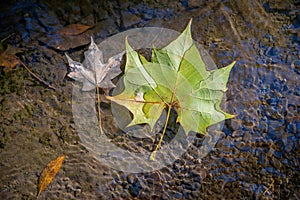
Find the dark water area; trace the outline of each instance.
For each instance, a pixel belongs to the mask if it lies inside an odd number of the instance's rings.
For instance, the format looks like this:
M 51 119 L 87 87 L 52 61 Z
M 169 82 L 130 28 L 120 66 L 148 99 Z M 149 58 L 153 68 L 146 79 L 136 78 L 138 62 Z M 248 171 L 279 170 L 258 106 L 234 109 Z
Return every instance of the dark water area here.
M 38 178 L 42 170 L 47 163 L 63 153 L 66 157 L 61 169 L 51 184 L 38 199 L 300 199 L 300 83 L 300 46 L 299 42 L 300 16 L 300 1 L 265 1 L 261 0 L 245 1 L 198 1 L 194 0 L 174 1 L 95 1 L 91 0 L 77 1 L 48 1 L 26 0 L 0 2 L 0 38 L 3 45 L 10 45 L 21 50 L 16 55 L 36 74 L 57 90 L 52 90 L 29 74 L 27 70 L 20 65 L 5 73 L 1 66 L 0 84 L 0 199 L 36 199 Z M 114 35 L 129 29 L 154 26 L 167 28 L 182 32 L 190 19 L 193 18 L 192 33 L 194 40 L 205 48 L 219 68 L 226 66 L 236 59 L 238 60 L 229 77 L 225 100 L 222 106 L 226 112 L 235 114 L 237 117 L 225 121 L 216 144 L 207 155 L 201 158 L 199 147 L 204 141 L 202 136 L 197 137 L 188 150 L 172 163 L 160 169 L 143 173 L 129 173 L 114 169 L 95 158 L 82 141 L 75 126 L 72 109 L 72 94 L 74 81 L 66 77 L 69 69 L 64 52 L 79 62 L 83 60 L 83 53 L 88 47 L 92 35 L 97 44 Z M 79 35 L 58 35 L 59 30 L 71 24 L 84 24 L 92 27 Z M 129 149 L 136 147 L 134 137 L 123 134 L 121 139 L 115 141 L 119 146 Z M 109 113 L 110 107 L 108 103 L 103 103 L 103 113 Z M 113 138 L 120 133 L 110 129 L 109 137 Z M 104 119 L 105 126 L 111 125 L 111 118 Z

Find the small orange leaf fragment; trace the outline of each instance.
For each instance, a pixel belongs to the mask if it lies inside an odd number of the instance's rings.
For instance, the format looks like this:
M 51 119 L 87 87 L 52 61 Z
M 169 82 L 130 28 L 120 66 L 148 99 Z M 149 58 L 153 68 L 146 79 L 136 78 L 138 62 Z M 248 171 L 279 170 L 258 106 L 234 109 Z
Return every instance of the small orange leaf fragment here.
M 93 26 L 90 26 L 82 24 L 71 24 L 69 25 L 68 25 L 58 30 L 58 33 L 61 35 L 78 35 L 86 31 L 92 27 Z
M 47 165 L 43 170 L 39 178 L 38 187 L 38 192 L 37 196 L 39 196 L 42 191 L 45 190 L 52 181 L 55 176 L 58 172 L 61 167 L 62 164 L 65 157 L 64 155 L 58 157 L 54 160 L 50 161 Z
M 17 56 L 15 56 L 16 53 L 21 52 L 21 50 L 13 47 L 9 45 L 5 51 L 0 51 L 0 66 L 6 67 L 4 69 L 4 71 L 5 73 L 10 71 L 11 70 L 19 64 L 20 64 L 20 62 Z

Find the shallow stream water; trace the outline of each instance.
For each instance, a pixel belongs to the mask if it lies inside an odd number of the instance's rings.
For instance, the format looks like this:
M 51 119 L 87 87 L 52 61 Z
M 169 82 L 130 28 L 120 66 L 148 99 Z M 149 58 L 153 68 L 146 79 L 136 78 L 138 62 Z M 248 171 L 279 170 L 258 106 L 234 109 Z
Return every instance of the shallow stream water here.
M 38 81 L 20 65 L 6 74 L 1 67 L 0 93 L 0 199 L 36 199 L 38 176 L 47 163 L 63 153 L 66 157 L 61 169 L 51 184 L 38 199 L 212 199 L 300 199 L 300 189 L 299 149 L 300 141 L 300 60 L 299 30 L 300 24 L 299 1 L 265 1 L 261 0 L 245 1 L 196 1 L 192 0 L 172 1 L 94 1 L 90 0 L 78 1 L 47 1 L 27 0 L 1 3 L 0 40 L 22 50 L 17 56 L 38 76 L 57 89 L 53 90 Z M 65 76 L 69 69 L 64 52 L 78 61 L 83 61 L 83 52 L 87 49 L 92 35 L 97 44 L 118 33 L 135 28 L 155 26 L 171 29 L 181 33 L 190 19 L 193 18 L 192 33 L 194 40 L 204 47 L 219 68 L 226 66 L 236 59 L 238 60 L 230 75 L 223 107 L 229 113 L 234 113 L 237 117 L 225 121 L 223 128 L 218 132 L 219 138 L 206 156 L 201 157 L 202 153 L 199 149 L 206 140 L 201 136 L 197 137 L 183 155 L 162 168 L 142 173 L 129 173 L 112 168 L 97 159 L 82 140 L 74 122 L 72 107 L 72 96 L 75 82 Z M 144 144 L 144 149 L 149 149 L 154 139 L 140 143 L 139 139 L 112 128 L 106 135 L 117 145 L 129 151 L 136 151 L 137 145 Z M 58 30 L 70 24 L 79 24 L 93 26 L 89 30 L 79 35 L 66 37 L 56 34 Z M 103 120 L 106 125 L 112 124 L 109 104 L 105 101 L 102 108 L 107 117 Z

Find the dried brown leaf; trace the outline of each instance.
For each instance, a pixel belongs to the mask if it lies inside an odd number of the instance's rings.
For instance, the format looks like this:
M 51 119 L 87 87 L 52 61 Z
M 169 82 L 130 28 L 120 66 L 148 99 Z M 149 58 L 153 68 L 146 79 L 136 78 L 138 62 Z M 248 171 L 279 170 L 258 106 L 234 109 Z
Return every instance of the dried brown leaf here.
M 7 72 L 11 70 L 19 64 L 20 64 L 20 61 L 17 56 L 15 56 L 16 53 L 21 52 L 21 50 L 13 47 L 9 45 L 5 51 L 1 51 L 0 54 L 0 66 L 6 67 L 4 68 L 4 72 Z
M 45 190 L 52 181 L 55 176 L 58 172 L 61 167 L 62 164 L 65 157 L 63 154 L 62 156 L 60 156 L 54 160 L 50 161 L 47 165 L 43 170 L 39 178 L 38 188 L 38 192 L 37 196 L 39 196 L 42 191 Z
M 61 35 L 69 35 L 67 36 L 74 35 L 78 35 L 86 31 L 92 27 L 92 26 L 85 25 L 81 24 L 72 24 L 68 25 L 64 27 L 63 28 L 58 30 L 58 33 Z

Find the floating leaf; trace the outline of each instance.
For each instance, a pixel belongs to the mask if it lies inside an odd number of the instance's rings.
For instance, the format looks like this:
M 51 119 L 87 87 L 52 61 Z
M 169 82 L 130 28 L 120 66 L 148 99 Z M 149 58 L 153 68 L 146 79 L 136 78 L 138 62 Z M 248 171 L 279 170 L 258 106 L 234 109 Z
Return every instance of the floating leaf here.
M 150 62 L 136 52 L 132 48 L 126 39 L 126 62 L 124 78 L 124 89 L 121 94 L 107 98 L 127 108 L 132 113 L 133 118 L 129 126 L 140 124 L 149 124 L 152 130 L 164 109 L 168 109 L 167 120 L 169 119 L 171 109 L 173 109 L 178 113 L 177 121 L 182 127 L 187 135 L 191 131 L 202 134 L 206 134 L 207 127 L 234 116 L 225 112 L 220 109 L 220 105 L 223 95 L 226 90 L 226 86 L 230 72 L 235 62 L 223 68 L 210 71 L 207 71 L 205 65 L 191 36 L 191 20 L 184 32 L 167 46 L 160 50 L 154 48 L 152 52 L 152 58 Z M 155 154 L 162 140 L 168 121 L 166 121 L 162 135 L 158 144 L 151 155 L 150 159 L 154 159 Z
M 7 72 L 11 70 L 19 64 L 20 64 L 20 60 L 18 58 L 15 54 L 22 51 L 21 49 L 15 48 L 10 45 L 8 45 L 6 50 L 4 51 L 0 51 L 0 66 L 6 67 L 4 68 L 4 72 Z
M 83 83 L 82 91 L 90 91 L 96 88 L 97 102 L 97 111 L 98 115 L 100 135 L 103 133 L 102 127 L 100 105 L 100 95 L 99 88 L 104 88 L 109 89 L 115 87 L 111 80 L 117 76 L 122 72 L 119 66 L 121 62 L 122 56 L 125 52 L 122 52 L 108 59 L 107 63 L 103 63 L 103 55 L 96 44 L 94 42 L 91 37 L 91 43 L 89 47 L 88 51 L 85 52 L 85 59 L 82 65 L 78 62 L 74 61 L 66 54 L 71 70 L 71 72 L 67 75 L 71 78 L 75 80 Z
M 78 35 L 86 31 L 91 28 L 93 27 L 91 26 L 80 24 L 71 24 L 69 25 L 68 25 L 62 28 L 57 31 L 60 35 L 68 35 L 66 36 Z
M 62 155 L 48 163 L 46 167 L 43 170 L 39 178 L 38 188 L 38 192 L 37 196 L 39 196 L 42 191 L 45 190 L 52 181 L 55 176 L 58 172 L 61 167 L 62 164 L 65 157 L 66 156 Z
M 112 88 L 116 86 L 110 81 L 117 76 L 122 72 L 119 66 L 121 62 L 122 56 L 125 52 L 122 52 L 108 59 L 107 63 L 103 63 L 103 55 L 96 44 L 91 37 L 91 43 L 89 47 L 88 51 L 85 52 L 85 59 L 82 65 L 78 62 L 74 61 L 66 54 L 71 70 L 71 72 L 67 75 L 71 78 L 75 80 L 83 83 L 82 91 L 90 91 L 95 88 L 96 84 L 101 88 Z

